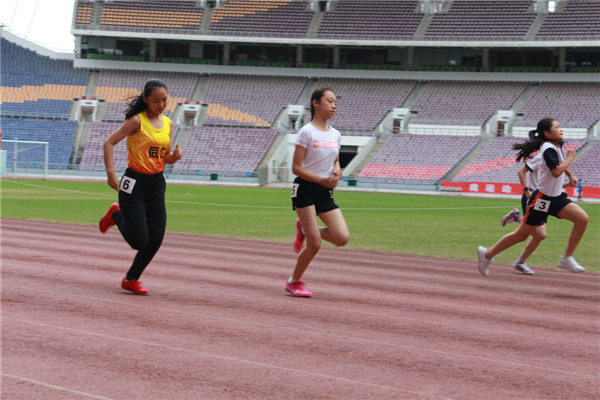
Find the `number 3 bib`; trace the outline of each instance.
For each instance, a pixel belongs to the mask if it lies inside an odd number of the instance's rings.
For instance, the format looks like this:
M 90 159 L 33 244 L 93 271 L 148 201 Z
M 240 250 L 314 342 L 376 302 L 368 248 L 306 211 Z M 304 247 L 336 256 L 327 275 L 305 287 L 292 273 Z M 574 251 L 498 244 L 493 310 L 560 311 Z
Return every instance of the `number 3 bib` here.
M 551 201 L 543 199 L 537 199 L 535 204 L 533 208 L 535 210 L 546 213 L 548 212 L 551 202 Z

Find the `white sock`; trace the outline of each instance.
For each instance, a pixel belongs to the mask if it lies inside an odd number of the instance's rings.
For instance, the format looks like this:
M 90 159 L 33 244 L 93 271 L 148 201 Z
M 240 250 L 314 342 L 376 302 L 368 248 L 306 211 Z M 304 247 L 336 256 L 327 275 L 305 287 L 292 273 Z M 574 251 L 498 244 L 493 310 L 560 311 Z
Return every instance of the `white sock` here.
M 294 277 L 291 277 L 288 279 L 288 283 L 291 284 L 292 284 L 297 281 L 294 279 L 292 278 Z

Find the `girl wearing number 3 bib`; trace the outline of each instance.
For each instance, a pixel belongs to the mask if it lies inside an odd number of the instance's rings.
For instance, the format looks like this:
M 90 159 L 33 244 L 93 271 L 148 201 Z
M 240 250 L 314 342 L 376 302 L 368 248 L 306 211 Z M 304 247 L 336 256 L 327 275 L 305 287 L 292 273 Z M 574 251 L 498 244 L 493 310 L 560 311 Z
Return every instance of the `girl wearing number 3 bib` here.
M 137 253 L 129 270 L 121 283 L 122 288 L 137 294 L 146 294 L 150 292 L 142 286 L 139 278 L 162 244 L 166 226 L 165 192 L 166 185 L 163 173 L 166 163 L 173 164 L 182 157 L 183 152 L 178 144 L 173 151 L 170 144 L 171 120 L 162 114 L 167 105 L 168 94 L 166 84 L 158 79 L 151 79 L 145 83 L 143 92 L 129 103 L 125 122 L 107 138 L 104 144 L 104 158 L 108 185 L 118 191 L 119 202 L 111 205 L 99 222 L 99 229 L 104 234 L 112 225 L 117 225 L 124 239 Z M 114 146 L 126 137 L 128 153 L 128 167 L 120 181 L 115 173 L 113 160 Z
M 322 239 L 342 247 L 349 241 L 349 232 L 344 218 L 333 197 L 333 190 L 342 176 L 339 160 L 339 153 L 341 138 L 340 132 L 328 125 L 327 120 L 332 118 L 335 112 L 337 99 L 331 90 L 325 88 L 314 91 L 311 97 L 311 107 L 312 121 L 300 129 L 295 144 L 292 171 L 297 177 L 294 181 L 291 193 L 293 208 L 297 213 L 296 234 L 293 244 L 293 251 L 299 254 L 294 271 L 285 286 L 285 290 L 295 297 L 311 297 L 312 293 L 306 290 L 301 277 L 320 248 Z M 318 227 L 317 215 L 326 226 Z
M 489 276 L 489 266 L 494 256 L 517 243 L 524 241 L 533 231 L 537 227 L 545 224 L 549 215 L 568 220 L 574 223 L 564 255 L 559 257 L 558 268 L 573 272 L 582 272 L 586 270 L 572 257 L 586 229 L 589 218 L 583 209 L 566 197 L 566 193 L 562 192 L 565 172 L 574 160 L 576 154 L 574 150 L 569 150 L 566 157 L 562 154 L 562 148 L 564 136 L 560 125 L 555 119 L 547 118 L 539 121 L 536 130 L 530 132 L 530 139 L 513 147 L 519 151 L 517 161 L 528 156 L 539 149 L 542 159 L 537 171 L 538 186 L 529 198 L 525 215 L 520 225 L 515 231 L 504 236 L 488 250 L 481 246 L 477 249 L 478 261 L 478 269 L 483 276 Z

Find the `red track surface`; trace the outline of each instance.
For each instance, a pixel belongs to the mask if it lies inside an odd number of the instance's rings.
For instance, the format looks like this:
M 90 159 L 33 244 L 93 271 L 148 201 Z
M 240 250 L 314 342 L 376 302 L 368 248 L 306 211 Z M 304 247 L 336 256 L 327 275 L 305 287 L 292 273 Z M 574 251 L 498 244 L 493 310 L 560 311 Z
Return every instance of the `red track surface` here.
M 296 259 L 289 245 L 168 233 L 161 249 L 141 279 L 152 294 L 143 297 L 123 292 L 119 284 L 134 255 L 114 228 L 102 236 L 95 227 L 2 219 L 2 399 L 483 399 L 599 399 L 600 274 L 574 274 L 540 267 L 534 277 L 517 274 L 507 265 L 493 265 L 489 279 L 480 276 L 474 262 L 323 248 L 305 275 L 313 299 L 287 297 L 282 287 Z

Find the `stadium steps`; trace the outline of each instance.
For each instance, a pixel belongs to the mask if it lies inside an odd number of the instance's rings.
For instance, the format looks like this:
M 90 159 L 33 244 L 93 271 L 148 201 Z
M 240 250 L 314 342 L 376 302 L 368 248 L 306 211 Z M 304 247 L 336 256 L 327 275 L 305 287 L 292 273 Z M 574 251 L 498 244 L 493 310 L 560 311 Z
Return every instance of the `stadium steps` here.
M 577 154 L 575 159 L 574 162 L 576 162 L 578 158 L 582 157 L 585 153 L 591 149 L 596 143 L 600 141 L 600 138 L 590 138 L 584 145 L 576 149 Z
M 524 38 L 526 40 L 534 40 L 536 34 L 537 34 L 540 27 L 544 21 L 546 17 L 546 13 L 541 13 L 539 11 L 534 20 L 530 26 Z
M 183 146 L 186 140 L 190 130 L 188 125 L 186 126 L 182 125 L 177 135 L 177 137 L 175 141 L 172 145 L 172 150 L 174 149 L 177 144 L 178 144 L 182 147 L 184 152 L 184 157 L 185 155 L 185 149 Z M 165 166 L 164 173 L 167 177 L 171 174 L 173 169 L 174 169 L 175 164 L 171 164 L 165 163 Z
M 354 176 L 358 176 L 362 170 L 366 167 L 377 154 L 381 148 L 387 141 L 391 136 L 384 137 L 378 136 L 375 144 L 373 147 L 358 166 L 354 169 L 353 174 Z
M 493 137 L 492 135 L 484 135 L 475 147 L 452 168 L 442 177 L 440 179 L 440 184 L 442 180 L 449 181 L 453 179 L 455 175 L 456 175 L 475 158 Z
M 406 99 L 402 105 L 403 108 L 411 109 L 411 106 L 425 88 L 426 82 L 418 82 L 413 88 L 409 95 Z M 405 125 L 405 130 L 404 128 L 403 133 L 408 133 L 410 122 L 413 116 L 412 112 L 408 118 L 409 118 Z
M 69 169 L 78 169 L 86 142 L 89 129 L 89 126 L 85 120 L 79 123 L 77 129 L 75 137 L 73 142 L 73 146 L 69 160 Z
M 424 16 L 420 22 L 413 36 L 413 40 L 418 40 L 422 39 L 426 31 L 429 26 L 432 19 L 435 13 L 430 11 L 431 10 L 426 10 Z M 442 8 L 439 12 L 448 12 L 451 5 L 452 1 L 443 1 Z M 428 5 L 430 2 L 421 0 L 417 5 L 415 12 L 421 12 L 423 4 Z
M 323 18 L 324 12 L 317 11 L 313 13 L 313 15 L 312 19 L 308 27 L 307 32 L 305 36 L 305 38 L 314 38 L 317 32 L 321 22 Z
M 261 171 L 263 167 L 267 167 L 269 161 L 272 157 L 274 153 L 279 147 L 281 145 L 282 141 L 287 140 L 287 135 L 283 134 L 279 134 L 272 143 L 270 147 L 263 157 L 262 159 L 259 163 L 256 169 L 256 171 Z
M 507 132 L 511 132 L 512 128 L 518 120 L 519 121 L 522 117 L 522 115 L 519 115 L 518 111 L 523 105 L 526 102 L 531 98 L 537 89 L 540 83 L 530 83 L 521 93 L 517 99 L 513 104 L 511 108 L 517 115 L 515 119 L 510 126 L 507 127 Z
M 101 18 L 103 6 L 104 6 L 104 2 L 98 1 L 94 1 L 91 18 L 91 22 L 88 29 L 98 29 L 99 26 L 99 22 Z
M 200 114 L 198 118 L 198 124 L 196 125 L 203 126 L 204 122 L 207 112 L 208 104 L 205 104 L 202 99 L 204 95 L 204 93 L 209 77 L 207 74 L 201 74 L 199 78 L 192 94 L 190 100 L 195 101 L 201 101 Z
M 419 40 L 423 38 L 425 32 L 429 26 L 430 23 L 433 18 L 434 14 L 435 13 L 426 13 L 424 17 L 421 20 L 413 36 L 413 40 Z
M 205 6 L 203 9 L 203 13 L 201 25 L 199 31 L 201 35 L 207 35 L 210 27 L 210 22 L 212 18 L 213 12 L 213 8 L 211 7 Z
M 99 71 L 90 71 L 89 76 L 88 83 L 85 94 L 91 96 L 95 96 L 97 84 L 99 76 Z

